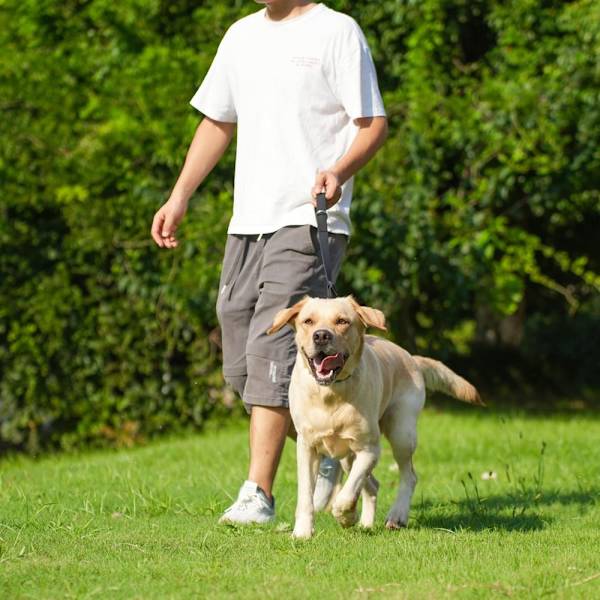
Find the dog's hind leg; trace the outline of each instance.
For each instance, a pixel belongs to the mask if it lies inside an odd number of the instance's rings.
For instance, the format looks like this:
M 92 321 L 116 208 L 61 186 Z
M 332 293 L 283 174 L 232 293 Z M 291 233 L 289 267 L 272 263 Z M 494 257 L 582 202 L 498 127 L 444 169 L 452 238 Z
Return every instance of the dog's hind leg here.
M 367 478 L 361 492 L 362 502 L 362 507 L 360 521 L 360 525 L 364 528 L 372 528 L 375 521 L 376 506 L 377 500 L 377 495 L 379 488 L 379 483 L 372 473 Z
M 416 415 L 408 414 L 399 405 L 392 409 L 383 430 L 391 445 L 394 457 L 398 465 L 400 474 L 400 482 L 396 498 L 386 518 L 385 526 L 389 529 L 397 529 L 407 526 L 411 501 L 417 479 L 412 462 L 412 457 L 416 447 Z

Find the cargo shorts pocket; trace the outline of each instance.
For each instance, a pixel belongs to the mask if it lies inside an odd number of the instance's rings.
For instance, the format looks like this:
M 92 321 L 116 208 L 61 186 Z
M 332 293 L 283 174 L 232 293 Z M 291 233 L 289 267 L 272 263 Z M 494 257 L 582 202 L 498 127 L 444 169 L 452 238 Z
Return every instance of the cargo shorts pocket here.
M 248 251 L 248 240 L 231 234 L 228 236 L 216 304 L 216 311 L 218 320 L 221 327 L 223 359 L 223 372 L 226 377 L 245 376 L 246 372 L 245 353 L 248 331 L 254 308 L 254 303 L 253 299 L 242 294 L 232 294 L 234 288 L 243 276 L 242 272 Z
M 250 354 L 246 357 L 247 365 L 247 378 L 243 398 L 245 404 L 288 408 L 288 398 L 288 393 L 294 361 L 281 361 Z
M 223 300 L 229 297 L 236 278 L 240 273 L 245 254 L 244 241 L 237 236 L 228 235 L 226 244 L 221 275 L 219 285 L 216 307 L 219 320 Z

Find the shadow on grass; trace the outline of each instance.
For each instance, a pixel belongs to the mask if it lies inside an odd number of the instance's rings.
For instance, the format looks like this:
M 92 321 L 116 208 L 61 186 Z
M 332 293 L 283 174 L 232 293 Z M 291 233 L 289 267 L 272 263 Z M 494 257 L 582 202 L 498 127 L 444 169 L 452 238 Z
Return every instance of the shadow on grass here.
M 418 528 L 446 530 L 454 532 L 467 531 L 501 530 L 506 531 L 534 531 L 543 529 L 552 521 L 537 514 L 520 514 L 515 516 L 489 513 L 483 514 L 475 514 L 465 511 L 457 514 L 433 516 L 421 516 L 416 519 Z
M 544 509 L 557 504 L 564 507 L 576 505 L 582 513 L 595 506 L 600 500 L 600 488 L 590 488 L 576 491 L 563 492 L 559 490 L 550 490 L 539 493 L 531 491 L 501 494 L 485 497 L 475 502 L 471 499 L 465 499 L 458 502 L 436 503 L 430 500 L 422 500 L 413 504 L 409 528 L 424 530 L 439 530 L 451 533 L 488 531 L 523 532 L 541 531 L 555 522 L 556 518 L 546 513 Z M 267 528 L 229 525 L 219 526 L 227 529 L 233 535 L 263 535 L 266 530 L 274 533 L 291 535 L 292 523 L 283 522 Z M 394 535 L 379 522 L 373 529 L 363 529 L 357 526 L 344 530 L 349 535 L 361 537 L 374 537 Z M 318 518 L 317 532 L 322 531 L 326 522 L 333 524 L 333 516 L 320 514 Z
M 552 516 L 543 513 L 543 508 L 556 504 L 567 506 L 577 505 L 582 513 L 596 504 L 600 495 L 600 488 L 566 492 L 556 490 L 533 494 L 510 493 L 486 497 L 479 500 L 466 499 L 451 505 L 435 505 L 429 501 L 422 502 L 416 506 L 413 515 L 418 528 L 430 528 L 441 529 L 455 532 L 463 530 L 480 531 L 490 529 L 509 531 L 533 531 L 543 529 L 555 520 Z
M 488 497 L 485 501 L 488 508 L 502 509 L 511 508 L 517 504 L 540 507 L 555 504 L 560 504 L 564 506 L 580 505 L 581 508 L 595 505 L 600 497 L 600 488 L 591 488 L 574 491 L 564 492 L 557 490 L 544 491 L 534 497 L 525 497 L 514 494 L 507 494 Z

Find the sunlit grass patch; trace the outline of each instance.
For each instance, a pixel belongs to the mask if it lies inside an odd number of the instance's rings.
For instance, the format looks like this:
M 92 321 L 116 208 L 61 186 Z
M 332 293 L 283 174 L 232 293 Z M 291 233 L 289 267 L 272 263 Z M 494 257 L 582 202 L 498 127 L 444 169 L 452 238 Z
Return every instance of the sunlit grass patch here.
M 421 417 L 415 466 L 419 476 L 408 529 L 395 532 L 384 530 L 383 518 L 394 497 L 397 476 L 389 447 L 385 445 L 377 472 L 381 485 L 376 528 L 372 532 L 340 529 L 329 514 L 318 514 L 315 539 L 302 543 L 291 538 L 296 490 L 294 446 L 287 445 L 276 485 L 278 520 L 273 526 L 242 528 L 217 525 L 218 517 L 234 496 L 246 475 L 247 443 L 245 430 L 236 427 L 213 433 L 165 441 L 129 450 L 51 456 L 37 460 L 17 457 L 0 462 L 0 589 L 6 598 L 109 597 L 113 598 L 214 597 L 345 597 L 424 598 L 509 596 L 527 598 L 545 596 L 592 598 L 600 594 L 599 527 L 600 419 L 590 416 L 527 417 L 480 410 L 446 414 L 427 410 Z

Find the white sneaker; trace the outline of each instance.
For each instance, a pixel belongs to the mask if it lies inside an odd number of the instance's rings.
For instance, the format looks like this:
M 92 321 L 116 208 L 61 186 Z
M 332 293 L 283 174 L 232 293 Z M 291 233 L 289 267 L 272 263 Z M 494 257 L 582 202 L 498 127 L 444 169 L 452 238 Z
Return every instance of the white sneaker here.
M 334 490 L 340 480 L 342 471 L 340 461 L 329 457 L 323 456 L 320 462 L 318 475 L 315 486 L 315 490 L 313 496 L 313 502 L 315 511 L 324 511 L 329 504 Z
M 241 487 L 236 501 L 227 509 L 219 520 L 219 523 L 244 524 L 265 524 L 271 522 L 275 519 L 275 500 L 269 501 L 265 493 L 256 483 L 247 480 Z

